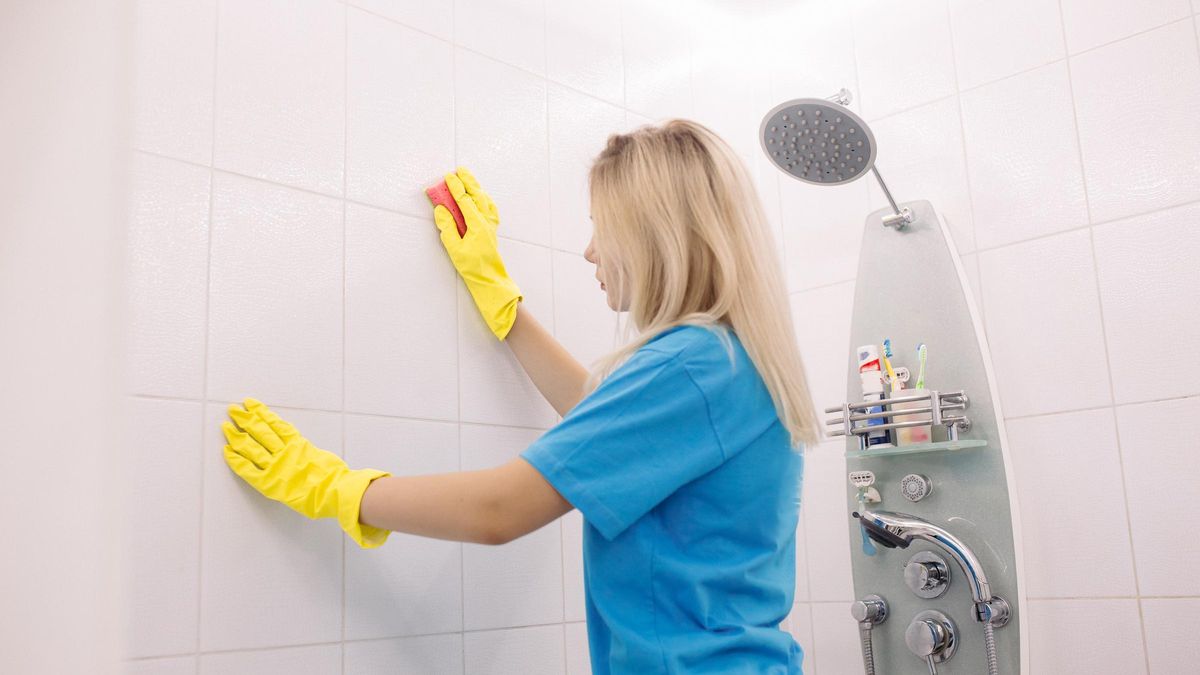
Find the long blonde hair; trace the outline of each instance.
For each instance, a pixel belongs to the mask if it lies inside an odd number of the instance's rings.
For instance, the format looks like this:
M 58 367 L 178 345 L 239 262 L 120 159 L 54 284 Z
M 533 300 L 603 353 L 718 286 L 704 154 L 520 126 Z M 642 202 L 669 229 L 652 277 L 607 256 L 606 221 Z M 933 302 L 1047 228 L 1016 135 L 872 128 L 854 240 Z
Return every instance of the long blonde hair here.
M 644 126 L 628 133 L 611 135 L 590 169 L 589 180 L 595 249 L 612 285 L 622 297 L 617 309 L 627 307 L 638 334 L 594 363 L 584 386 L 585 396 L 634 352 L 660 332 L 681 324 L 712 327 L 733 355 L 724 328 L 733 329 L 770 392 L 779 418 L 790 434 L 793 448 L 817 442 L 818 426 L 794 332 L 781 263 L 759 197 L 740 158 L 721 138 L 701 124 L 674 118 L 658 126 Z

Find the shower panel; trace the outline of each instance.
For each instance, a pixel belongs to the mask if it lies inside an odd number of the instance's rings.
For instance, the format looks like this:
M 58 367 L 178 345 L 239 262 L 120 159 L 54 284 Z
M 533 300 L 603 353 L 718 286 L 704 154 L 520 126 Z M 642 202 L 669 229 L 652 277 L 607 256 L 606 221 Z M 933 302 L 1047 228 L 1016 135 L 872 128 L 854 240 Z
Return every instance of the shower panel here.
M 928 201 L 896 203 L 875 167 L 875 139 L 864 122 L 846 108 L 847 91 L 829 99 L 799 99 L 776 106 L 763 120 L 760 137 L 764 151 L 783 172 L 816 186 L 848 182 L 871 172 L 879 182 L 890 205 L 866 217 L 846 361 L 850 377 L 845 401 L 825 402 L 829 435 L 846 437 L 846 524 L 850 533 L 855 598 L 845 620 L 858 623 L 867 675 L 975 675 L 981 673 L 1013 675 L 1025 672 L 1028 660 L 1017 512 L 1008 448 L 982 326 L 947 225 Z M 866 385 L 887 378 L 890 394 Z

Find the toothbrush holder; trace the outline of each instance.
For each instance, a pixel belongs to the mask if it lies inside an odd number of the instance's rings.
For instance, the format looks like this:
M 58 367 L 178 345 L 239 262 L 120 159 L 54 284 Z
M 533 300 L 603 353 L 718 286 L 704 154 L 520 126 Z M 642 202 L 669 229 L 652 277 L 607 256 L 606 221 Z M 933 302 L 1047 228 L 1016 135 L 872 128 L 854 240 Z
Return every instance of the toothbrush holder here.
M 907 427 L 894 429 L 895 441 L 897 446 L 932 442 L 932 425 L 926 425 Z M 896 412 L 912 408 L 928 408 L 929 400 L 923 401 L 918 400 L 910 402 L 896 404 L 890 408 Z M 897 415 L 892 419 L 896 422 L 919 421 L 923 419 L 928 419 L 928 413 L 923 414 Z M 928 396 L 929 392 L 925 389 L 908 389 L 897 392 L 901 396 Z

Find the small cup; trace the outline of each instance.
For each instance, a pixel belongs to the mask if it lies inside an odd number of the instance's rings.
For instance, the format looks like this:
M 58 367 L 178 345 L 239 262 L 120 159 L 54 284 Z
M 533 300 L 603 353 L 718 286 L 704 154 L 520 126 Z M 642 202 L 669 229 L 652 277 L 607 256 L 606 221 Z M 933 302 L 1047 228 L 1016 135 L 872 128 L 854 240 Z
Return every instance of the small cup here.
M 931 423 L 919 426 L 895 428 L 896 445 L 907 445 L 932 442 Z M 896 411 L 913 408 L 930 407 L 930 401 L 926 399 L 892 405 L 891 409 Z M 909 415 L 898 415 L 892 418 L 896 422 L 901 422 L 925 420 L 931 419 L 929 412 Z M 928 395 L 928 389 L 908 389 L 897 392 L 893 395 L 901 397 Z

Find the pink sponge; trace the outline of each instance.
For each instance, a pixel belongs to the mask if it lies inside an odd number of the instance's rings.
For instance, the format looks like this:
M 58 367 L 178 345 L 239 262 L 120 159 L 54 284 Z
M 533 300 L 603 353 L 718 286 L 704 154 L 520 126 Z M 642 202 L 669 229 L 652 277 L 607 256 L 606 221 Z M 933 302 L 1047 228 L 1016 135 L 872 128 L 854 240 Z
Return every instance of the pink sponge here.
M 446 207 L 450 212 L 455 220 L 460 237 L 464 237 L 467 229 L 464 217 L 459 207 L 453 197 L 444 180 L 436 185 L 427 189 L 426 193 L 431 202 L 435 205 L 440 205 Z

